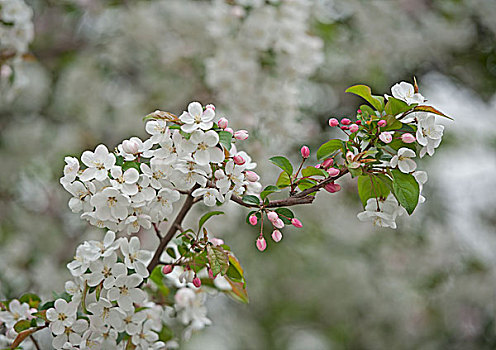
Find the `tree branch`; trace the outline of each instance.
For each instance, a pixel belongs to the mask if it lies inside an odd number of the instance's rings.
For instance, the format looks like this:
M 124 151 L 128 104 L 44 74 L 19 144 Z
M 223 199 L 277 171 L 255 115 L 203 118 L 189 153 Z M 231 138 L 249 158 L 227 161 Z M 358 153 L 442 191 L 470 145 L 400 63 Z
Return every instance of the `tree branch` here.
M 181 228 L 181 224 L 187 214 L 195 202 L 195 198 L 191 194 L 195 189 L 199 187 L 198 185 L 195 185 L 190 192 L 189 192 L 181 209 L 177 215 L 174 221 L 171 225 L 167 233 L 160 241 L 159 245 L 156 250 L 147 268 L 150 273 L 152 272 L 155 267 L 159 264 L 160 257 L 163 251 L 167 245 L 174 236 L 177 231 Z

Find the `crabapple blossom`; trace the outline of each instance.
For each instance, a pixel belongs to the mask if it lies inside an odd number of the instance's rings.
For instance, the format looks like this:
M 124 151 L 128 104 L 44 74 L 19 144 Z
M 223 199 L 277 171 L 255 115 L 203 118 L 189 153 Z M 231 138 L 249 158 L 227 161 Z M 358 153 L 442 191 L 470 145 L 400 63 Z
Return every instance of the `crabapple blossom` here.
M 444 125 L 435 125 L 435 116 L 431 114 L 423 113 L 419 113 L 416 117 L 418 121 L 418 127 L 416 135 L 417 140 L 420 145 L 424 146 L 420 152 L 421 159 L 427 152 L 431 157 L 434 153 L 436 148 L 440 145 L 444 129 Z
M 382 120 L 384 119 L 378 121 L 378 126 L 381 127 L 385 127 L 387 124 L 386 120 Z
M 246 171 L 245 173 L 245 177 L 248 181 L 253 182 L 258 182 L 260 180 L 260 176 L 254 172 L 252 171 Z
M 47 318 L 50 323 L 50 329 L 55 335 L 59 335 L 64 333 L 66 327 L 70 327 L 76 320 L 76 314 L 78 305 L 75 303 L 69 303 L 63 299 L 57 299 L 54 304 L 54 307 L 47 310 L 46 315 Z
M 90 203 L 95 207 L 96 211 L 96 216 L 101 220 L 121 219 L 121 220 L 126 218 L 128 214 L 129 197 L 123 194 L 116 188 L 108 187 L 102 191 L 97 193 L 91 198 Z
M 120 248 L 122 253 L 124 257 L 124 263 L 128 269 L 134 269 L 138 275 L 144 278 L 148 277 L 149 274 L 146 268 L 148 261 L 151 257 L 151 252 L 144 250 L 140 250 L 140 242 L 138 237 L 134 236 L 128 242 L 125 238 L 121 242 Z
M 25 303 L 21 303 L 18 299 L 12 299 L 8 305 L 9 306 L 8 311 L 0 311 L 0 322 L 4 324 L 8 328 L 12 328 L 18 321 L 22 320 L 31 319 L 31 315 L 30 308 L 29 304 Z
M 296 218 L 292 218 L 291 220 L 291 224 L 295 227 L 299 228 L 303 227 L 303 226 L 300 220 Z
M 393 156 L 390 162 L 391 167 L 398 167 L 401 172 L 406 173 L 410 173 L 415 170 L 417 166 L 415 162 L 411 158 L 416 156 L 415 152 L 408 148 L 403 147 L 399 149 L 397 155 Z
M 424 102 L 424 97 L 420 94 L 415 92 L 414 86 L 412 84 L 405 82 L 401 82 L 394 85 L 391 90 L 393 97 L 403 101 L 409 104 L 409 105 L 415 103 L 420 103 Z
M 190 133 L 194 131 L 199 129 L 206 130 L 210 129 L 213 125 L 213 121 L 215 116 L 215 112 L 213 108 L 209 108 L 204 111 L 202 105 L 198 102 L 193 102 L 188 105 L 188 111 L 183 113 L 179 118 L 184 124 L 180 128 L 185 132 Z
M 192 147 L 195 151 L 194 158 L 197 163 L 201 165 L 205 165 L 211 162 L 214 163 L 221 163 L 224 159 L 224 154 L 220 148 L 216 147 L 219 141 L 219 136 L 215 131 L 211 130 L 205 132 L 198 130 L 193 132 L 189 140 Z
M 324 187 L 326 191 L 328 191 L 330 193 L 335 193 L 341 190 L 341 186 L 338 184 L 331 182 Z
M 201 285 L 201 281 L 199 277 L 195 277 L 192 282 L 196 288 L 199 288 Z
M 197 197 L 202 197 L 203 195 L 203 201 L 205 205 L 210 206 L 214 206 L 217 202 L 218 201 L 223 203 L 224 199 L 216 188 L 199 188 L 192 192 L 192 196 Z
M 358 125 L 354 124 L 351 124 L 349 127 L 350 132 L 354 133 L 358 131 L 359 129 Z
M 94 152 L 88 151 L 82 152 L 81 160 L 87 167 L 80 176 L 81 181 L 88 181 L 94 179 L 101 181 L 105 180 L 108 176 L 108 172 L 115 164 L 116 160 L 115 155 L 109 152 L 106 146 L 101 144 L 96 147 Z
M 340 174 L 340 170 L 333 167 L 331 167 L 327 169 L 327 171 L 330 177 L 334 177 Z
M 167 264 L 169 265 L 164 265 L 162 269 L 162 273 L 165 275 L 171 273 L 173 271 L 174 267 L 173 265 Z
M 228 126 L 228 120 L 225 118 L 220 118 L 218 122 L 218 126 L 222 129 L 226 129 Z
M 238 140 L 246 140 L 249 136 L 248 131 L 244 130 L 239 130 L 235 132 L 234 133 L 234 138 Z
M 391 193 L 386 199 L 380 199 L 372 198 L 368 199 L 367 203 L 365 207 L 365 211 L 358 214 L 357 216 L 360 221 L 372 221 L 375 226 L 385 227 L 396 228 L 396 223 L 395 221 L 396 217 L 402 215 L 403 211 L 396 200 Z
M 341 118 L 341 124 L 346 126 L 350 124 L 351 122 L 351 120 L 347 118 L 343 118 L 342 120 Z
M 143 279 L 140 275 L 136 273 L 128 276 L 124 275 L 120 275 L 115 281 L 114 286 L 108 292 L 108 297 L 110 301 L 116 301 L 120 308 L 125 311 L 133 311 L 133 303 L 143 303 L 146 297 L 144 291 L 138 288 Z
M 251 215 L 249 218 L 249 220 L 250 224 L 254 226 L 255 225 L 257 225 L 258 220 L 256 215 Z

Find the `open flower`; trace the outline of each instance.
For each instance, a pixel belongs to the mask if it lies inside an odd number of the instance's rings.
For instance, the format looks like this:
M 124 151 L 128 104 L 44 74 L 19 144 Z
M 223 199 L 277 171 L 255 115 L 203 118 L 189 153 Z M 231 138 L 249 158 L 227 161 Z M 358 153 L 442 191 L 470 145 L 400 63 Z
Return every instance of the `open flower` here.
M 410 173 L 415 170 L 417 166 L 415 162 L 411 158 L 416 156 L 415 152 L 408 148 L 403 147 L 399 149 L 397 154 L 391 159 L 390 164 L 393 167 L 398 167 L 401 172 L 406 173 Z
M 435 124 L 435 116 L 431 114 L 425 113 L 419 113 L 417 117 L 418 122 L 418 126 L 416 136 L 417 140 L 420 145 L 424 146 L 420 152 L 421 159 L 427 152 L 431 157 L 434 153 L 435 148 L 437 148 L 440 144 L 443 136 L 444 126 Z
M 207 130 L 213 127 L 213 120 L 215 116 L 215 111 L 211 108 L 207 108 L 204 112 L 202 105 L 198 102 L 193 102 L 188 105 L 188 112 L 183 112 L 179 119 L 185 124 L 180 127 L 185 132 L 190 133 L 198 129 Z
M 107 147 L 101 144 L 97 146 L 94 152 L 88 151 L 82 153 L 81 160 L 88 168 L 84 170 L 80 177 L 81 181 L 88 181 L 94 179 L 101 181 L 105 180 L 108 176 L 108 171 L 115 165 L 116 159 L 114 155 L 108 151 Z
M 391 89 L 392 94 L 394 98 L 401 100 L 409 104 L 409 105 L 415 103 L 420 103 L 424 102 L 424 97 L 419 93 L 415 93 L 414 87 L 412 84 L 405 82 L 401 82 L 394 85 Z
M 146 278 L 149 274 L 146 265 L 151 257 L 151 253 L 146 250 L 140 250 L 140 242 L 137 236 L 133 236 L 129 241 L 129 242 L 125 239 L 122 240 L 121 245 L 121 251 L 124 257 L 124 262 L 129 269 L 134 269 L 141 277 Z
M 194 152 L 194 158 L 197 163 L 201 165 L 205 165 L 211 162 L 214 163 L 221 163 L 224 159 L 224 152 L 220 148 L 216 147 L 219 142 L 219 138 L 218 133 L 212 130 L 205 132 L 198 130 L 193 132 L 189 140 L 191 147 Z
M 203 196 L 203 200 L 205 205 L 210 206 L 215 206 L 217 199 L 219 202 L 223 202 L 223 198 L 220 194 L 218 190 L 213 188 L 199 188 L 194 191 L 193 190 L 192 196 L 195 197 Z
M 106 187 L 103 191 L 99 192 L 92 197 L 90 202 L 96 209 L 96 216 L 101 220 L 108 220 L 112 218 L 119 219 L 124 219 L 127 217 L 128 213 L 129 198 L 125 196 L 119 191 L 117 189 L 110 187 Z
M 133 303 L 143 303 L 146 297 L 146 293 L 142 289 L 136 288 L 142 283 L 143 279 L 139 274 L 133 274 L 128 276 L 124 275 L 120 276 L 116 279 L 114 287 L 109 290 L 108 295 L 108 299 L 111 301 L 116 301 L 120 308 L 125 311 L 129 311 L 133 310 Z
M 54 304 L 54 308 L 47 309 L 46 316 L 50 324 L 50 330 L 56 335 L 64 333 L 66 327 L 70 327 L 74 323 L 76 319 L 77 305 L 76 303 L 69 303 L 63 299 L 57 299 Z

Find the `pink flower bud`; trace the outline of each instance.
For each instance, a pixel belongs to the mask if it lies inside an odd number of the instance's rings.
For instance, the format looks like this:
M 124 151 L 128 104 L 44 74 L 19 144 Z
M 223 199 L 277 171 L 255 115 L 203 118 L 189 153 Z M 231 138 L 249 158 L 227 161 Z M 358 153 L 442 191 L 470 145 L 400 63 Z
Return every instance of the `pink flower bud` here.
M 334 177 L 340 174 L 340 170 L 332 167 L 327 170 L 328 174 L 332 177 Z
M 252 214 L 249 218 L 249 220 L 250 224 L 254 226 L 257 225 L 258 220 L 256 215 L 254 214 Z
M 274 230 L 271 236 L 272 238 L 275 242 L 279 242 L 282 238 L 282 233 L 278 230 Z
M 208 271 L 208 275 L 210 279 L 215 279 L 216 276 L 213 275 L 213 272 L 209 267 Z
M 359 128 L 358 125 L 355 124 L 351 124 L 349 127 L 350 132 L 354 133 L 358 131 Z
M 231 132 L 229 133 L 234 134 L 234 132 L 232 128 L 227 127 L 227 128 L 224 129 L 224 131 Z
M 359 109 L 358 108 L 357 113 L 361 114 L 359 113 L 362 113 L 361 109 Z
M 328 122 L 331 127 L 335 127 L 339 125 L 339 121 L 335 118 L 330 118 Z
M 294 227 L 301 228 L 303 226 L 300 220 L 296 218 L 292 218 L 291 221 L 291 222 Z
M 320 169 L 322 166 L 322 164 L 318 164 L 314 166 L 315 168 Z
M 162 269 L 162 273 L 165 275 L 171 273 L 173 271 L 174 267 L 173 265 L 164 265 Z
M 391 142 L 393 138 L 392 134 L 394 133 L 390 132 L 383 132 L 379 135 L 379 139 L 385 143 L 387 144 Z
M 278 219 L 272 222 L 274 226 L 275 227 L 279 229 L 283 228 L 285 225 L 283 220 L 279 218 Z
M 222 129 L 226 129 L 228 125 L 228 120 L 225 118 L 220 118 L 218 122 L 218 126 Z
M 256 244 L 256 245 L 259 251 L 263 251 L 265 250 L 267 245 L 265 240 L 263 236 L 261 236 L 257 239 Z
M 249 136 L 249 135 L 248 131 L 244 130 L 239 130 L 234 133 L 234 138 L 238 140 L 246 140 Z
M 388 123 L 384 120 L 379 120 L 378 125 L 380 127 L 385 127 L 387 124 Z
M 415 136 L 410 133 L 405 133 L 401 135 L 401 140 L 405 143 L 412 143 L 416 141 L 416 140 Z
M 349 125 L 351 122 L 351 120 L 347 118 L 343 118 L 342 120 L 341 118 L 341 124 L 344 125 Z
M 221 239 L 213 237 L 212 237 L 209 239 L 211 243 L 215 246 L 218 246 L 224 244 L 224 241 Z
M 268 213 L 267 214 L 268 219 L 272 222 L 274 222 L 279 219 L 278 214 L 276 212 L 272 212 L 272 211 Z
M 347 130 L 350 128 L 348 126 L 344 126 L 344 125 L 340 127 L 342 130 Z
M 237 155 L 233 157 L 234 163 L 238 165 L 242 165 L 245 164 L 245 159 L 241 156 Z
M 360 120 L 358 120 L 355 122 L 357 125 L 361 125 L 362 123 L 362 121 Z
M 126 153 L 130 154 L 134 154 L 138 153 L 139 149 L 139 146 L 137 142 L 130 140 L 124 140 L 122 143 L 122 150 Z
M 306 159 L 307 158 L 310 156 L 310 151 L 308 147 L 307 146 L 303 146 L 302 148 L 301 146 L 301 153 L 302 157 Z
M 246 171 L 245 173 L 245 177 L 248 181 L 252 182 L 256 182 L 260 180 L 260 178 L 258 174 L 252 171 Z
M 331 193 L 333 193 L 337 192 L 341 190 L 341 186 L 339 184 L 331 183 L 330 183 L 325 186 L 325 190 Z
M 214 112 L 216 108 L 215 105 L 211 104 L 209 104 L 205 106 L 205 109 L 212 109 Z
M 326 169 L 327 168 L 333 165 L 334 161 L 332 158 L 328 158 L 322 163 L 322 167 Z
M 201 286 L 201 282 L 200 278 L 196 276 L 193 280 L 193 283 L 196 288 L 199 288 Z

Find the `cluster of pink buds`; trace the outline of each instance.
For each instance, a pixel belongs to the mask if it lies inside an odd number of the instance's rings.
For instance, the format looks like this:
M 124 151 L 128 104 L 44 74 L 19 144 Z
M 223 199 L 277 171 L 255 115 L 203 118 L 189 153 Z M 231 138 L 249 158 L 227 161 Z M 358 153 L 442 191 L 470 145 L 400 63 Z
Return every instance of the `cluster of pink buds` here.
M 283 215 L 273 211 L 268 211 L 266 215 L 269 220 L 273 226 L 273 230 L 271 236 L 275 242 L 279 242 L 282 238 L 282 234 L 280 230 L 286 225 L 279 215 Z M 256 241 L 256 245 L 259 251 L 263 251 L 267 248 L 267 243 L 263 235 L 263 224 L 260 230 L 260 234 Z M 299 228 L 303 227 L 303 226 L 300 220 L 296 218 L 283 217 L 289 220 L 294 227 Z M 251 214 L 248 219 L 251 225 L 257 225 L 258 219 L 256 214 Z
M 249 136 L 249 134 L 247 130 L 241 130 L 235 131 L 231 128 L 228 127 L 228 120 L 223 117 L 218 120 L 217 125 L 222 129 L 232 134 L 235 139 L 240 140 L 246 140 Z M 209 108 L 210 104 L 205 108 Z
M 352 133 L 356 133 L 359 129 L 359 125 L 361 125 L 361 120 L 357 120 L 354 124 L 350 119 L 346 118 L 342 118 L 340 122 L 335 118 L 330 118 L 328 122 L 331 127 L 336 127 L 340 125 L 341 124 L 340 128 L 343 130 L 348 130 Z

